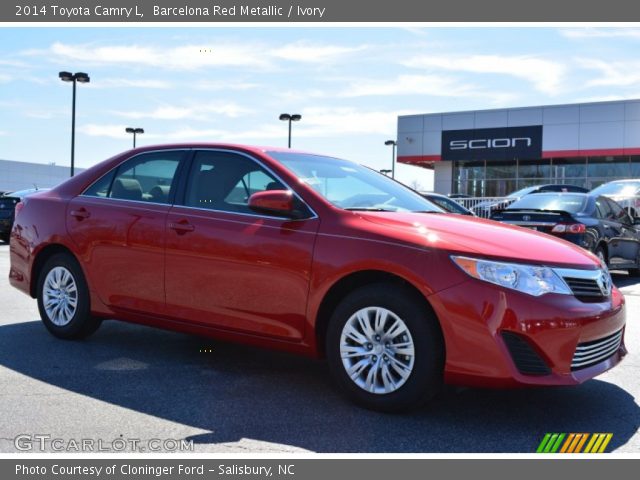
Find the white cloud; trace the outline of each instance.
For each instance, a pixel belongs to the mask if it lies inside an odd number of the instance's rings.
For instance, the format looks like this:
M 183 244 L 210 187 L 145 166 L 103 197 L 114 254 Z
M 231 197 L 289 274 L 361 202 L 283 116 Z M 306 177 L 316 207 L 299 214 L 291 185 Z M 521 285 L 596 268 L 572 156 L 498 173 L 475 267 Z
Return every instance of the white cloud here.
M 486 55 L 454 55 L 448 56 L 425 55 L 414 57 L 400 63 L 411 68 L 432 69 L 487 74 L 499 74 L 511 76 L 530 82 L 538 90 L 544 93 L 551 94 L 559 93 L 566 68 L 560 63 L 554 61 L 528 55 L 516 56 Z
M 366 46 L 350 47 L 334 45 L 313 44 L 305 42 L 296 42 L 270 51 L 272 56 L 286 60 L 307 63 L 319 63 L 326 64 L 343 58 L 347 55 L 364 50 Z
M 0 73 L 0 83 L 7 83 L 13 80 L 12 76 L 8 75 L 9 74 Z
M 561 29 L 560 32 L 564 37 L 572 39 L 586 39 L 619 38 L 640 39 L 640 29 L 636 28 L 621 28 L 617 27 L 607 28 L 598 28 L 586 27 L 584 28 L 575 28 Z
M 86 85 L 87 87 L 94 88 L 132 88 L 155 89 L 167 89 L 172 87 L 171 83 L 163 80 L 145 79 L 110 78 L 102 78 L 98 81 L 94 81 Z
M 256 83 L 246 82 L 218 81 L 204 80 L 200 80 L 190 84 L 191 87 L 200 90 L 216 91 L 227 90 L 233 90 L 238 91 L 254 89 L 260 87 L 260 84 Z
M 141 119 L 146 118 L 160 120 L 177 120 L 181 119 L 208 120 L 211 114 L 224 116 L 234 118 L 250 113 L 252 111 L 233 103 L 210 103 L 190 106 L 176 106 L 170 105 L 160 106 L 150 111 L 111 111 L 112 114 L 126 118 L 137 119 Z
M 129 135 L 125 131 L 126 125 L 117 125 L 109 124 L 111 125 L 89 124 L 78 126 L 78 131 L 87 135 L 97 137 L 107 137 L 112 138 L 121 139 Z
M 8 132 L 1 130 L 0 131 L 0 136 L 8 136 Z
M 517 99 L 517 94 L 496 90 L 486 91 L 470 83 L 464 83 L 454 77 L 438 75 L 401 75 L 387 80 L 371 80 L 367 79 L 351 80 L 348 87 L 337 95 L 347 97 L 376 96 L 394 96 L 407 95 L 412 96 L 423 95 L 448 98 L 458 98 L 462 97 L 479 98 L 489 101 L 492 106 L 505 105 Z
M 608 86 L 623 87 L 640 85 L 640 61 L 635 60 L 621 61 L 606 61 L 598 59 L 590 59 L 582 58 L 576 60 L 577 64 L 583 68 L 599 72 L 601 76 L 587 81 L 585 86 L 590 87 Z
M 219 44 L 215 48 L 203 50 L 201 46 L 195 45 L 185 45 L 167 48 L 150 46 L 125 45 L 96 46 L 88 44 L 67 44 L 60 42 L 55 42 L 48 48 L 44 50 L 29 50 L 22 53 L 28 56 L 45 56 L 55 62 L 81 62 L 85 65 L 121 65 L 142 66 L 174 70 L 193 70 L 208 67 L 241 67 L 264 68 L 269 66 L 262 49 L 254 45 Z

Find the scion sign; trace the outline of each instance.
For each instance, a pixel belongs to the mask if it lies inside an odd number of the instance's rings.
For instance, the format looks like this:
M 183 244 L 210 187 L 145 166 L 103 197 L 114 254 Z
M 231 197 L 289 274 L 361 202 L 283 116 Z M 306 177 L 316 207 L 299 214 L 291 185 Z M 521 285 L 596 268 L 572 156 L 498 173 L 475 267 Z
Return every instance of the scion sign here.
M 522 127 L 490 128 L 484 129 L 452 130 L 442 131 L 442 160 L 470 160 L 479 159 L 496 160 L 531 159 L 540 158 L 542 151 L 542 126 L 526 126 Z

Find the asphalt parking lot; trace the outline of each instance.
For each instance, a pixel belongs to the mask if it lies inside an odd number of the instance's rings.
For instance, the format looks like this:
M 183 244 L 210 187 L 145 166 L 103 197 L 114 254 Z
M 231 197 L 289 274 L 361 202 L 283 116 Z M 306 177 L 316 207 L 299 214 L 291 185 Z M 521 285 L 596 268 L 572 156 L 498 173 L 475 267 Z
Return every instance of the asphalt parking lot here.
M 106 322 L 94 336 L 84 342 L 67 342 L 54 339 L 40 324 L 36 302 L 8 285 L 8 245 L 0 245 L 0 452 L 17 452 L 14 440 L 19 435 L 60 440 L 56 445 L 71 451 L 75 442 L 90 439 L 112 446 L 115 439 L 126 439 L 128 451 L 132 444 L 174 450 L 172 440 L 193 440 L 194 451 L 228 453 L 363 452 L 534 452 L 545 432 L 613 432 L 609 451 L 638 453 L 640 449 L 640 409 L 635 399 L 640 395 L 639 357 L 640 345 L 640 285 L 624 274 L 614 274 L 614 280 L 626 295 L 628 306 L 627 346 L 630 353 L 619 367 L 578 387 L 503 391 L 449 388 L 423 410 L 403 415 L 384 415 L 356 408 L 336 392 L 323 362 L 117 322 Z M 38 441 L 31 451 L 40 452 Z

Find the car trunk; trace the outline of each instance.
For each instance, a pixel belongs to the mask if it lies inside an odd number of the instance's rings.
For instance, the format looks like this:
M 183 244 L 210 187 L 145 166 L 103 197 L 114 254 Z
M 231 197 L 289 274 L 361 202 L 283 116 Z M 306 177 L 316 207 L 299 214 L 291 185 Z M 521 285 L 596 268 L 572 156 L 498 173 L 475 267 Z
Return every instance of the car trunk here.
M 576 222 L 568 212 L 560 211 L 521 210 L 504 210 L 492 214 L 492 219 L 501 222 L 519 226 L 546 233 L 552 233 L 552 229 L 559 224 L 571 224 Z

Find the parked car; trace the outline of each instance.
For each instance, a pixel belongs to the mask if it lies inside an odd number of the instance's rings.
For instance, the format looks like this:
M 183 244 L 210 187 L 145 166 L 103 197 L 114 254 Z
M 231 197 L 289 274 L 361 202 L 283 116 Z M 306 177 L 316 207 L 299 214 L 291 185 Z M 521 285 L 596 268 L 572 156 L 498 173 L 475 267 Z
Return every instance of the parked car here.
M 594 253 L 613 269 L 627 269 L 631 275 L 640 276 L 640 234 L 638 226 L 621 206 L 607 197 L 593 194 L 573 193 L 544 193 L 524 197 L 510 205 L 504 210 L 494 213 L 491 219 L 524 227 L 557 236 L 587 249 Z
M 604 195 L 611 198 L 616 201 L 627 210 L 632 217 L 636 217 L 640 216 L 640 179 L 628 179 L 624 180 L 618 180 L 605 183 L 593 189 L 591 193 L 598 195 Z
M 25 197 L 38 191 L 43 191 L 48 189 L 37 189 L 27 189 L 13 192 L 9 192 L 1 196 L 0 197 L 0 240 L 8 244 L 10 234 L 14 219 L 15 206 Z
M 395 411 L 416 407 L 434 396 L 443 383 L 500 387 L 579 384 L 617 365 L 624 356 L 625 301 L 598 258 L 582 248 L 546 235 L 487 220 L 446 213 L 411 190 L 373 170 L 348 161 L 296 151 L 220 144 L 192 144 L 145 147 L 125 152 L 84 171 L 49 191 L 26 198 L 19 204 L 11 239 L 10 284 L 36 299 L 44 326 L 56 337 L 74 340 L 96 332 L 103 319 L 117 319 L 324 358 L 341 389 L 358 403 L 372 409 Z
M 470 210 L 464 207 L 454 200 L 444 195 L 439 194 L 434 192 L 419 192 L 421 196 L 425 198 L 444 210 L 449 213 L 453 213 L 457 214 L 474 216 L 475 214 Z
M 494 200 L 481 201 L 477 204 L 472 206 L 471 209 L 475 214 L 484 218 L 489 218 L 492 212 L 496 210 L 504 209 L 512 203 L 521 198 L 527 195 L 548 192 L 576 192 L 585 193 L 590 191 L 583 187 L 567 184 L 545 184 L 526 187 L 513 192 L 505 198 Z
M 453 199 L 460 198 L 472 198 L 472 196 L 467 194 L 457 193 L 451 193 L 447 195 L 448 197 Z

